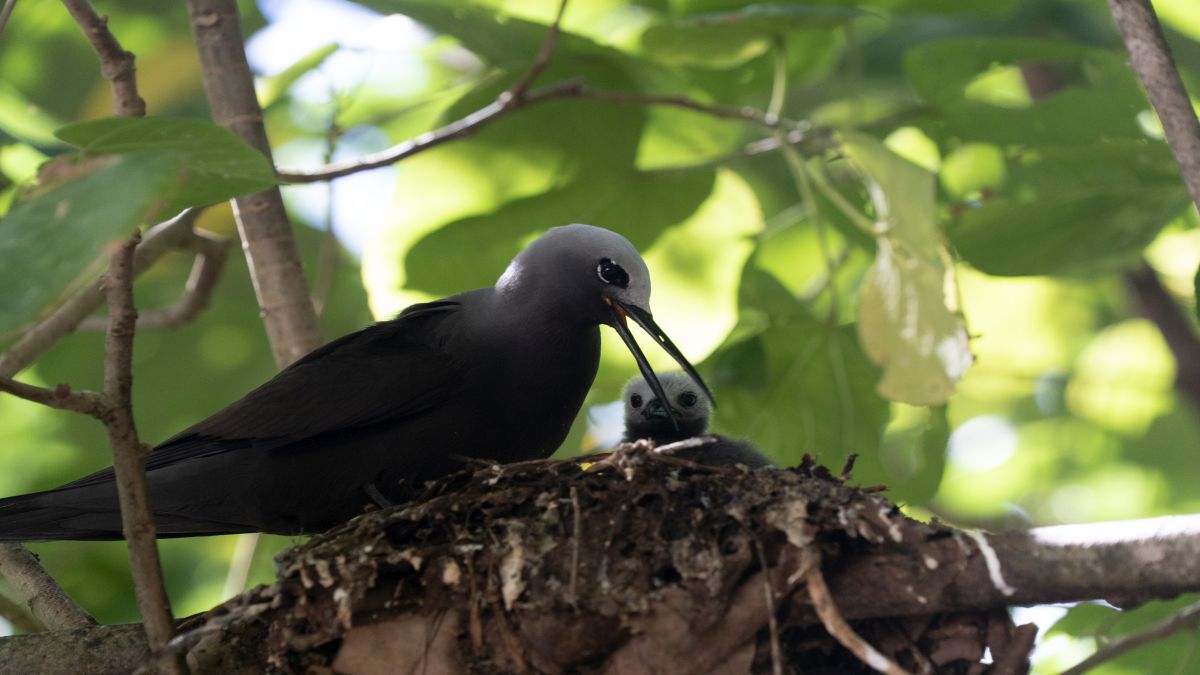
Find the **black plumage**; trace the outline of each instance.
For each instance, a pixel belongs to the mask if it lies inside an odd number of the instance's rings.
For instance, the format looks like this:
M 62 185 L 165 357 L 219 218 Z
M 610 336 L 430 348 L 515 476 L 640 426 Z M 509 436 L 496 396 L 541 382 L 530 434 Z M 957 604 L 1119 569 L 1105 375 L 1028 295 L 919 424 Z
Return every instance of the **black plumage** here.
M 649 314 L 649 271 L 632 245 L 620 235 L 584 224 L 553 228 L 518 254 L 495 286 L 408 308 L 395 318 L 345 336 L 318 348 L 233 404 L 155 447 L 147 462 L 150 497 L 160 537 L 261 531 L 290 534 L 318 532 L 361 513 L 367 505 L 405 501 L 424 481 L 452 472 L 468 457 L 507 462 L 548 456 L 563 442 L 597 371 L 600 345 L 599 323 L 613 326 L 629 346 L 644 373 L 658 384 L 624 323 L 627 316 L 639 323 L 690 372 L 694 371 Z M 50 491 L 0 499 L 0 541 L 121 538 L 121 526 L 112 469 L 106 469 Z
M 694 447 L 680 448 L 670 454 L 701 464 L 720 466 L 744 466 L 753 469 L 776 465 L 747 442 L 715 434 L 706 434 L 710 420 L 709 400 L 701 389 L 682 373 L 665 373 L 659 377 L 666 402 L 643 377 L 634 377 L 626 385 L 623 392 L 625 430 L 623 441 L 630 442 L 640 439 L 652 440 L 658 447 L 696 437 L 704 437 L 708 442 Z

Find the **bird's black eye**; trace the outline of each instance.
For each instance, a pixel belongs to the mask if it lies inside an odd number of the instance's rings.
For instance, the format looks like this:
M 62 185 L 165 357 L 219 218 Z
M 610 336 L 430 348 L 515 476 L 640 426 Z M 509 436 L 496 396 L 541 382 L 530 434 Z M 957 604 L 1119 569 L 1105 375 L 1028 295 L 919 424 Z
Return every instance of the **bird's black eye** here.
M 640 408 L 643 402 L 642 397 L 637 394 L 633 394 L 630 398 L 630 402 L 633 408 Z
M 685 407 L 692 407 L 697 403 L 698 399 L 696 394 L 689 391 L 681 394 L 677 399 L 680 404 Z
M 599 261 L 597 269 L 597 273 L 600 279 L 606 283 L 623 289 L 628 287 L 629 279 L 628 273 L 618 264 L 608 258 L 604 258 Z

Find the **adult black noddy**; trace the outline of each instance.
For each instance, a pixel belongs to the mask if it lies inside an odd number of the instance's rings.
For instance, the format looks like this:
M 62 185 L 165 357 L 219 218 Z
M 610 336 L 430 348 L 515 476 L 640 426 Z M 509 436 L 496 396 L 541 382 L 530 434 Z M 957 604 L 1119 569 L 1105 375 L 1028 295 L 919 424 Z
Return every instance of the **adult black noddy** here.
M 713 442 L 690 448 L 681 449 L 671 454 L 701 464 L 721 466 L 743 465 L 752 469 L 776 465 L 747 442 L 718 435 L 706 435 L 710 419 L 709 400 L 702 389 L 682 373 L 664 373 L 659 386 L 652 385 L 643 377 L 634 377 L 626 385 L 623 393 L 625 428 L 623 440 L 628 443 L 640 439 L 648 439 L 660 446 L 695 437 L 705 436 Z
M 655 323 L 649 311 L 650 279 L 645 263 L 625 237 L 587 224 L 551 228 L 516 256 L 494 286 L 407 308 L 398 316 L 320 346 L 238 401 L 156 447 L 146 462 L 151 501 L 160 537 L 263 531 L 288 534 L 319 532 L 359 514 L 368 505 L 403 501 L 423 482 L 454 471 L 466 456 L 504 462 L 547 457 L 562 443 L 598 370 L 601 324 L 611 325 L 627 344 L 654 392 L 663 390 L 625 324 L 627 316 L 639 324 L 709 393 L 694 369 Z M 106 469 L 53 490 L 0 500 L 0 542 L 122 538 L 113 470 Z

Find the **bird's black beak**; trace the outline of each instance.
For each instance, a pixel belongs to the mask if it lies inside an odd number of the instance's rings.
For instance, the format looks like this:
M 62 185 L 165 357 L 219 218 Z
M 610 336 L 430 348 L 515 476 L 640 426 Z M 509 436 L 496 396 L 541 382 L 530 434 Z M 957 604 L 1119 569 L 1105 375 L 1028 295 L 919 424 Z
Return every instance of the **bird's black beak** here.
M 668 399 L 657 377 L 649 365 L 642 351 L 628 328 L 626 317 L 630 317 L 650 335 L 680 366 L 701 389 L 715 408 L 716 404 L 709 389 L 695 369 L 659 326 L 655 322 L 649 312 L 636 306 L 625 304 L 606 296 L 605 301 L 613 315 L 612 325 L 632 353 L 644 378 L 660 402 Z M 664 406 L 667 415 L 670 419 L 675 430 L 679 430 L 678 423 L 669 406 Z

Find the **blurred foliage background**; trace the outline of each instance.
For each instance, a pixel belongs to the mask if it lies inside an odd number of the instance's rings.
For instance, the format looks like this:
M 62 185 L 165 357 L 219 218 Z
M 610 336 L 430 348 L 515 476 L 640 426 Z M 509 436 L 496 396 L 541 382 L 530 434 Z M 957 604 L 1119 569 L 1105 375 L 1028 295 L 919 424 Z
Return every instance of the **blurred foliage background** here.
M 715 386 L 718 430 L 751 439 L 783 465 L 808 452 L 834 467 L 857 451 L 856 481 L 885 484 L 911 515 L 995 529 L 1200 511 L 1200 429 L 1195 402 L 1175 393 L 1176 363 L 1157 326 L 1141 318 L 1127 291 L 1125 273 L 1146 261 L 1190 318 L 1200 249 L 1197 218 L 1102 0 L 834 0 L 750 6 L 731 0 L 570 0 L 560 44 L 540 84 L 578 77 L 592 87 L 650 94 L 683 94 L 708 103 L 775 109 L 820 143 L 750 154 L 744 147 L 773 136 L 756 125 L 684 110 L 568 99 L 528 107 L 479 132 L 389 167 L 327 183 L 284 188 L 309 273 L 330 283 L 321 328 L 330 339 L 418 301 L 492 283 L 513 253 L 547 226 L 584 221 L 620 231 L 645 253 L 654 275 L 655 316 Z M 265 0 L 240 4 L 278 166 L 296 170 L 379 150 L 478 109 L 514 82 L 531 63 L 557 7 L 556 1 Z M 108 116 L 111 93 L 77 27 L 58 3 L 22 2 L 0 40 L 0 210 L 7 209 L 46 159 L 70 150 L 53 132 L 68 123 Z M 135 347 L 135 412 L 144 440 L 159 441 L 235 399 L 274 372 L 243 258 L 233 255 L 212 304 L 195 322 L 169 332 L 141 331 Z M 91 421 L 0 396 L 0 496 L 49 488 L 111 463 L 102 428 Z M 125 47 L 137 54 L 139 83 L 151 114 L 203 118 L 207 112 L 184 4 L 125 0 L 95 3 Z M 123 543 L 48 543 L 32 547 L 69 591 L 104 623 L 137 619 Z M 163 542 L 169 592 L 179 615 L 203 611 L 239 589 L 226 584 L 236 536 Z M 1076 661 L 1102 639 L 1162 617 L 1182 600 L 1123 613 L 1095 603 L 1076 607 L 1041 638 L 1037 669 L 1049 673 Z M 635 364 L 609 335 L 599 376 L 564 455 L 610 443 L 615 401 Z M 64 340 L 21 376 L 32 383 L 99 387 L 103 337 L 80 333 Z M 1192 0 L 1155 0 L 1186 82 L 1200 92 L 1200 17 Z M 1195 672 L 1195 635 L 1182 635 L 1104 666 L 1104 673 Z M 180 292 L 191 261 L 175 253 L 137 280 L 137 300 L 143 309 L 167 304 Z M 902 288 L 913 325 L 948 351 L 919 357 L 887 314 L 889 288 Z M 272 579 L 272 556 L 292 541 L 267 536 L 252 559 L 250 583 Z M 204 213 L 201 227 L 236 237 L 227 205 Z M 1048 628 L 1066 609 L 1044 608 L 1026 614 Z M 964 326 L 975 362 L 956 384 L 963 365 Z M 10 274 L 0 294 L 22 283 Z M 899 370 L 880 370 L 881 353 Z

